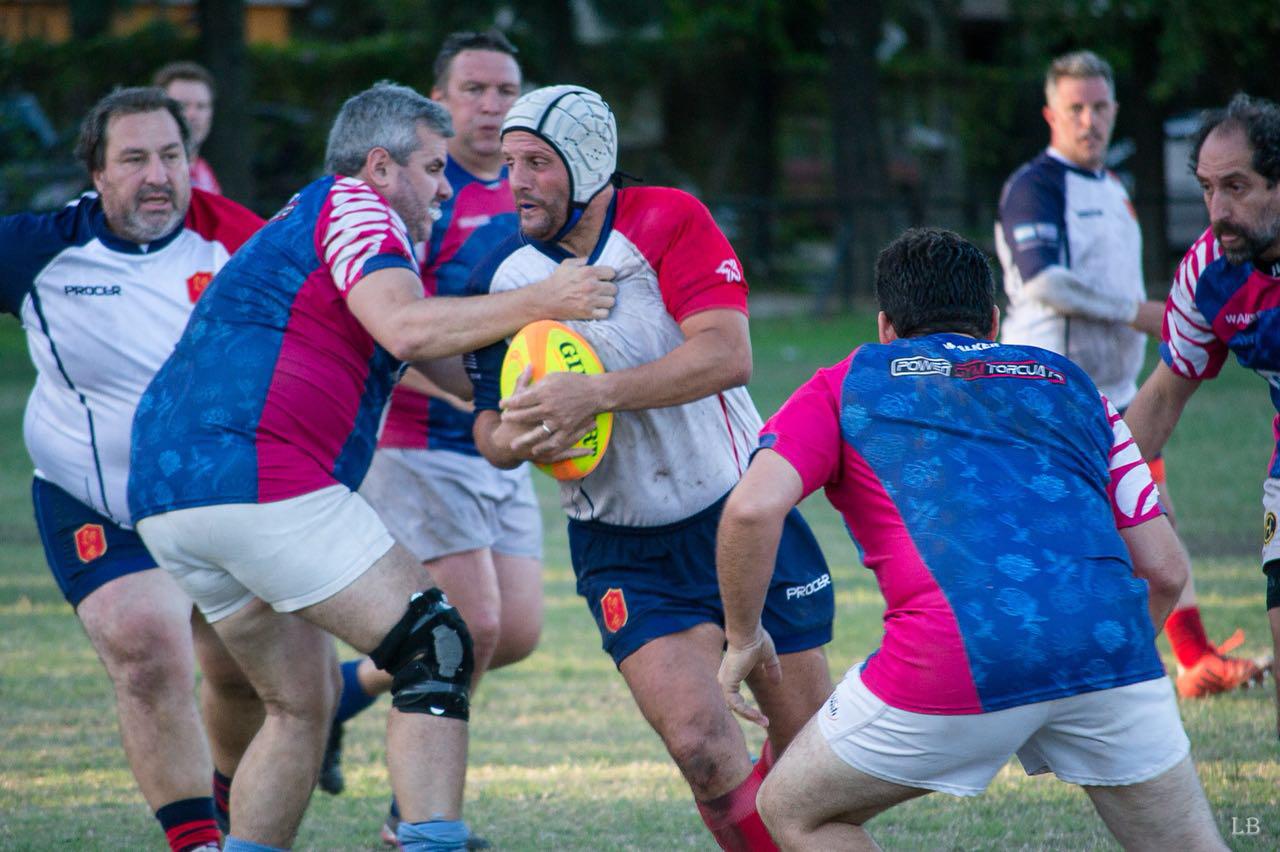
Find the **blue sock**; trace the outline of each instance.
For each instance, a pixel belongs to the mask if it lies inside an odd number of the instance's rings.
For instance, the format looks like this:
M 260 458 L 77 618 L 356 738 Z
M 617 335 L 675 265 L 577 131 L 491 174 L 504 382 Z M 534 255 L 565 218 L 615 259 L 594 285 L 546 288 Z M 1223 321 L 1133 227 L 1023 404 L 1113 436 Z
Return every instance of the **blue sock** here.
M 260 844 L 247 840 L 228 835 L 225 839 L 223 847 L 223 852 L 288 852 L 288 850 L 277 847 Z
M 411 823 L 401 822 L 397 830 L 397 838 L 404 852 L 461 852 L 466 849 L 466 843 L 469 836 L 469 829 L 463 820 L 451 820 L 433 819 L 425 822 Z
M 361 661 L 357 659 L 348 661 L 341 664 L 341 670 L 343 682 L 343 687 L 334 722 L 338 724 L 344 723 L 371 705 L 375 700 L 376 696 L 371 696 L 366 693 L 359 682 L 357 670 Z

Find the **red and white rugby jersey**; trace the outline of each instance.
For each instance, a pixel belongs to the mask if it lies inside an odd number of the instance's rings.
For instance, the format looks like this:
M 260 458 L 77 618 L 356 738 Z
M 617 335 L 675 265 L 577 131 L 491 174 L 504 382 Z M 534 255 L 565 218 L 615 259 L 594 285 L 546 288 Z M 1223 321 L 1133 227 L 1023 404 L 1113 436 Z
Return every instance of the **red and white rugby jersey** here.
M 702 310 L 724 308 L 747 312 L 747 287 L 738 258 L 704 205 L 685 192 L 670 188 L 632 187 L 618 190 L 590 263 L 616 268 L 617 301 L 607 320 L 567 322 L 591 344 L 607 370 L 616 371 L 643 365 L 663 357 L 685 341 L 678 323 Z M 581 480 L 561 482 L 561 501 L 570 518 L 630 526 L 656 526 L 687 518 L 724 496 L 742 477 L 762 421 L 746 389 L 739 387 L 680 406 L 616 413 L 610 445 L 597 469 Z M 496 251 L 473 277 L 473 291 L 504 292 L 546 279 L 568 255 L 556 246 L 515 238 Z M 497 376 L 504 344 L 469 360 L 476 385 L 476 408 L 497 408 Z
M 139 398 L 178 340 L 201 293 L 234 251 L 256 231 L 263 221 L 247 209 L 222 197 L 194 190 L 184 225 L 146 246 L 124 241 L 107 228 L 98 196 L 91 193 L 53 214 L 21 214 L 0 219 L 0 309 L 17 315 L 23 323 L 37 376 L 25 413 L 23 434 L 37 473 L 119 524 L 130 523 L 125 490 L 129 471 L 131 426 Z

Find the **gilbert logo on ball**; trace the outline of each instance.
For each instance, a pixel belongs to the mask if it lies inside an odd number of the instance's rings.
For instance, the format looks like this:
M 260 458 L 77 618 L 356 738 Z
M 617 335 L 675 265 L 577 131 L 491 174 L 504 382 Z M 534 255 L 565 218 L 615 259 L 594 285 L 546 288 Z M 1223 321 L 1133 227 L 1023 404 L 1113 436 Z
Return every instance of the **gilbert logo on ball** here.
M 512 338 L 501 369 L 500 387 L 503 398 L 512 395 L 519 376 L 526 366 L 532 365 L 531 383 L 535 384 L 548 373 L 569 371 L 589 375 L 606 372 L 600 360 L 584 338 L 562 323 L 549 320 L 541 320 L 525 326 Z M 574 446 L 589 449 L 591 454 L 537 467 L 558 480 L 571 480 L 583 478 L 596 468 L 607 448 L 612 429 L 613 412 L 605 412 L 595 415 L 595 428 L 585 434 Z

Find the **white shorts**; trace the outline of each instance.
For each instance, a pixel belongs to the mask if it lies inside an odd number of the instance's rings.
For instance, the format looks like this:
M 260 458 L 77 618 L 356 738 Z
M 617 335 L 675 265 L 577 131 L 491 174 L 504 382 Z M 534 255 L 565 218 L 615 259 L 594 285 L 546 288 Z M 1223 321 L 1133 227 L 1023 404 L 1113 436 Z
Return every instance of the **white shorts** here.
M 360 491 L 381 517 L 393 536 L 420 560 L 427 561 L 459 552 L 485 548 L 507 555 L 542 559 L 542 520 L 531 482 L 528 464 L 512 470 L 500 470 L 481 457 L 444 450 L 386 448 L 377 450 Z
M 1189 741 L 1183 729 L 1169 678 L 1164 678 L 981 714 L 953 715 L 918 714 L 890 707 L 864 687 L 857 668 L 851 669 L 818 713 L 819 727 L 832 751 L 852 767 L 870 775 L 902 785 L 968 797 L 980 794 L 1015 752 L 1028 776 L 1051 771 L 1063 781 L 1090 786 L 1124 786 L 1152 779 L 1171 769 L 1189 754 Z
M 1280 479 L 1269 478 L 1264 481 L 1263 490 L 1263 501 L 1264 514 L 1261 561 L 1264 566 L 1269 562 L 1280 557 L 1280 536 L 1276 535 L 1277 529 L 1277 518 L 1280 513 Z
M 263 504 L 229 504 L 189 508 L 147 517 L 136 526 L 149 551 L 196 603 L 208 622 L 215 622 L 236 612 L 256 596 L 280 612 L 291 612 L 325 600 L 348 586 L 391 549 L 395 542 L 366 500 L 342 485 L 334 485 L 293 498 Z

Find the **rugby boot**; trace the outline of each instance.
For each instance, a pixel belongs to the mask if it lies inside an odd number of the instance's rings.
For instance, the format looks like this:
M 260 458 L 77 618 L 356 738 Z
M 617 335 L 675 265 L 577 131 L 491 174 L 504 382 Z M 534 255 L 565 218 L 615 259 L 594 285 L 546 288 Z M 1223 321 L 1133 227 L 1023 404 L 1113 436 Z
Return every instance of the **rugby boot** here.
M 345 780 L 341 766 L 342 756 L 343 724 L 336 721 L 332 724 L 323 757 L 318 783 L 319 788 L 328 794 L 335 795 L 342 793 L 345 788 Z
M 1227 656 L 1228 652 L 1243 644 L 1245 634 L 1238 628 L 1230 637 L 1190 667 L 1179 666 L 1175 682 L 1178 695 L 1184 698 L 1200 698 L 1260 683 L 1265 675 L 1266 668 L 1253 659 Z

